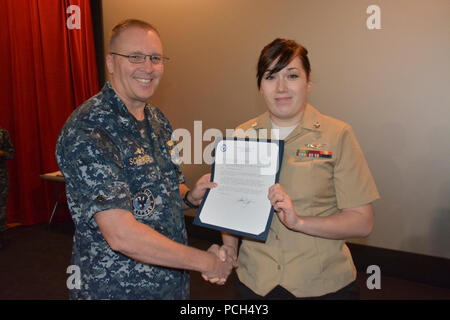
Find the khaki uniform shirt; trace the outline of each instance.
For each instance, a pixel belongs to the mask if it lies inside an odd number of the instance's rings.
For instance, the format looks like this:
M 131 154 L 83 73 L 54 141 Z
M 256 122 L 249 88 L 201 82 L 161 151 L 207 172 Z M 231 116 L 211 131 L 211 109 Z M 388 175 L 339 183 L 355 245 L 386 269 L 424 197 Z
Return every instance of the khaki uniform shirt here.
M 343 122 L 321 114 L 313 106 L 307 105 L 299 125 L 286 137 L 284 153 L 280 175 L 280 184 L 291 198 L 297 214 L 304 216 L 328 216 L 339 213 L 342 209 L 357 207 L 370 203 L 379 198 L 378 192 L 361 149 L 350 126 Z M 237 272 L 239 279 L 256 293 L 263 296 L 279 284 L 297 297 L 318 296 L 337 291 L 356 279 L 356 271 L 350 252 L 343 240 L 332 240 L 311 236 L 290 230 L 283 225 L 276 214 L 274 214 L 266 243 L 244 239 L 239 252 L 239 265 Z M 266 129 L 268 133 L 266 137 L 270 137 L 271 124 L 268 111 L 260 116 L 241 125 L 236 129 L 255 129 L 260 137 L 263 133 L 262 129 Z M 328 151 L 320 156 L 313 156 L 311 151 Z

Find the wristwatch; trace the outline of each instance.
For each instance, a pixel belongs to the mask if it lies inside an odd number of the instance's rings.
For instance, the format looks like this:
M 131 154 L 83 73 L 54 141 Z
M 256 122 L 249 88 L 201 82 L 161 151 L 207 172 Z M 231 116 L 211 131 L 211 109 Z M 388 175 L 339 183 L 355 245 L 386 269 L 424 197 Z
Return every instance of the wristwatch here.
M 187 191 L 184 196 L 183 201 L 187 206 L 193 209 L 197 209 L 200 207 L 198 206 L 193 204 L 189 201 L 187 197 L 189 192 L 191 191 Z

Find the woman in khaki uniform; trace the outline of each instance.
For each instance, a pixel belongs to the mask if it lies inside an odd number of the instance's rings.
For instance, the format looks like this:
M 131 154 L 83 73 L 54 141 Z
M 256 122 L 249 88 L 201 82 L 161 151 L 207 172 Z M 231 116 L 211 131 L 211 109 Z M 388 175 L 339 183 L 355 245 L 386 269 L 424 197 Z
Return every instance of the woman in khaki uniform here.
M 307 103 L 307 95 L 311 88 L 311 69 L 306 49 L 292 40 L 275 39 L 262 50 L 257 70 L 258 87 L 267 105 L 267 112 L 239 126 L 236 131 L 243 133 L 250 129 L 258 132 L 262 130 L 279 129 L 280 138 L 286 142 L 279 183 L 270 188 L 268 196 L 277 214 L 273 218 L 266 243 L 244 239 L 238 251 L 238 237 L 223 233 L 223 247 L 237 263 L 238 287 L 238 297 L 243 299 L 274 298 L 288 299 L 294 298 L 345 299 L 359 299 L 359 291 L 356 281 L 356 270 L 350 253 L 344 241 L 350 238 L 366 237 L 371 233 L 373 226 L 373 201 L 380 197 L 362 152 L 350 126 L 343 122 L 324 115 Z

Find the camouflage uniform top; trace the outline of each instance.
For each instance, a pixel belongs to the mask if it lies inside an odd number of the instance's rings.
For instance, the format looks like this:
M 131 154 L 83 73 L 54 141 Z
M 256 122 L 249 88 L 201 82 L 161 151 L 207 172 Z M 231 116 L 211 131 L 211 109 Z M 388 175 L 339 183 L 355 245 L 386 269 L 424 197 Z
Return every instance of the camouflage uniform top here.
M 96 212 L 115 208 L 127 210 L 133 213 L 136 220 L 147 225 L 171 239 L 183 244 L 187 244 L 187 238 L 178 183 L 184 183 L 184 178 L 179 167 L 172 162 L 168 142 L 171 138 L 172 130 L 168 121 L 158 108 L 146 105 L 145 110 L 147 134 L 143 134 L 138 129 L 138 122 L 130 113 L 108 82 L 101 91 L 76 109 L 68 119 L 59 136 L 56 148 L 56 156 L 59 167 L 65 177 L 68 203 L 76 227 L 72 252 L 72 264 L 80 267 L 81 277 L 81 289 L 70 289 L 70 298 L 75 299 L 189 299 L 189 274 L 185 271 L 144 264 L 138 262 L 112 250 L 103 237 L 93 217 Z
M 4 152 L 3 156 L 0 156 L 0 175 L 2 172 L 6 174 L 7 173 L 7 169 L 6 160 L 10 160 L 13 159 L 14 155 L 14 149 L 12 144 L 10 138 L 8 131 L 0 127 L 0 149 Z
M 3 151 L 3 155 L 0 158 L 0 232 L 4 232 L 7 228 L 6 224 L 7 220 L 7 201 L 8 197 L 9 185 L 8 169 L 6 164 L 6 160 L 11 160 L 14 156 L 14 148 L 11 142 L 8 131 L 0 127 L 0 150 Z

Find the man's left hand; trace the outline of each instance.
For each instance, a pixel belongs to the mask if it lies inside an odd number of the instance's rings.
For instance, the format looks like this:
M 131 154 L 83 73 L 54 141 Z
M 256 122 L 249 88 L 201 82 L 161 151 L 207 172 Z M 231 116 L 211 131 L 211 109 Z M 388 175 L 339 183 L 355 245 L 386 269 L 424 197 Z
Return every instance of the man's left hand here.
M 218 186 L 217 185 L 216 183 L 210 181 L 210 173 L 203 175 L 197 182 L 194 188 L 190 191 L 188 195 L 188 199 L 192 204 L 196 205 L 200 205 L 200 204 L 207 189 L 210 189 Z

